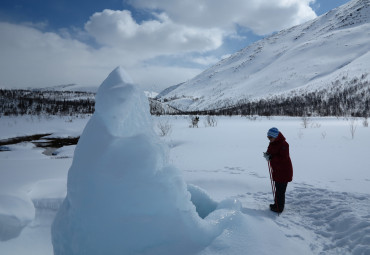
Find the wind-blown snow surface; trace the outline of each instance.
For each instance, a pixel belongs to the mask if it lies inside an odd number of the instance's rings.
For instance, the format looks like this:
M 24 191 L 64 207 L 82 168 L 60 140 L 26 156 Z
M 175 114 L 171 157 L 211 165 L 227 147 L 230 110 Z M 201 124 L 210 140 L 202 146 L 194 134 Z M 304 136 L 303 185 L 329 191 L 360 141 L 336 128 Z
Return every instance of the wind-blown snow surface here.
M 288 92 L 292 90 L 301 89 L 309 91 L 331 87 L 334 81 L 340 80 L 344 76 L 350 79 L 358 78 L 369 73 L 370 65 L 370 0 L 354 0 L 313 20 L 272 35 L 249 46 L 217 64 L 189 81 L 160 93 L 160 98 L 175 108 L 185 111 L 215 109 L 235 105 L 241 100 L 252 100 Z

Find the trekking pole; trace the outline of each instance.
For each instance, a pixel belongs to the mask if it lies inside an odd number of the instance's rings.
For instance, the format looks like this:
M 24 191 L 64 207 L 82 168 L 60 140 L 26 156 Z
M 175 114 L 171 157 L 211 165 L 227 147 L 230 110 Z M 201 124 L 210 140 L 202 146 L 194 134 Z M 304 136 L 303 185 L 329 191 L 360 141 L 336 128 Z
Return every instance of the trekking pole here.
M 276 198 L 276 188 L 274 184 L 274 182 L 272 176 L 272 168 L 270 162 L 271 161 L 268 161 L 268 165 L 270 176 L 271 185 L 272 189 L 273 199 L 274 197 L 274 202 L 276 205 L 277 210 L 279 211 L 278 204 Z
M 274 198 L 274 202 L 276 203 L 275 196 L 275 187 L 273 181 L 272 175 L 272 171 L 270 163 L 270 161 L 268 161 L 268 165 L 270 177 L 271 184 L 273 197 Z

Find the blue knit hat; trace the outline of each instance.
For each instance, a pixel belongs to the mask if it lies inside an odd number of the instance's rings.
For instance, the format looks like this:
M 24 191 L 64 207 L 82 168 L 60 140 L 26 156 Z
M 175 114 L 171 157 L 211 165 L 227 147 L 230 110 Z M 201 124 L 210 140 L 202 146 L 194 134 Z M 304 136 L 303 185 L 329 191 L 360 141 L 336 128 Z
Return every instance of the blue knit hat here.
M 275 138 L 279 135 L 279 131 L 276 127 L 272 127 L 274 128 L 269 129 L 267 135 L 268 137 L 272 137 Z

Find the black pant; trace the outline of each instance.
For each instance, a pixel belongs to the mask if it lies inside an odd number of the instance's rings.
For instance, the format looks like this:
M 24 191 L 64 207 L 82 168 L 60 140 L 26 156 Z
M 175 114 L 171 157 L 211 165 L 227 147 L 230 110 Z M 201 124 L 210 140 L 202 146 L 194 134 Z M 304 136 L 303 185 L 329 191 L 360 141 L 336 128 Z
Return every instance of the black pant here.
M 275 182 L 276 193 L 275 194 L 275 200 L 276 198 L 275 204 L 277 204 L 278 208 L 278 210 L 282 211 L 284 210 L 285 200 L 285 194 L 287 186 L 288 183 L 283 183 Z

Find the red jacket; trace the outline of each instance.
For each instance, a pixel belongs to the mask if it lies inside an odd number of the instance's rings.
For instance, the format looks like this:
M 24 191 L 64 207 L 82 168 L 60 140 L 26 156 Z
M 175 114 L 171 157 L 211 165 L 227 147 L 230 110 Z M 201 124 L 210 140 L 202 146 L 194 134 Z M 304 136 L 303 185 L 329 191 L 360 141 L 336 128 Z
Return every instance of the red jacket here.
M 289 154 L 289 145 L 286 140 L 281 131 L 275 141 L 271 142 L 268 147 L 267 153 L 268 153 L 272 156 L 270 161 L 273 173 L 273 180 L 276 182 L 283 182 L 281 183 L 291 182 L 293 177 L 293 169 L 291 160 Z

